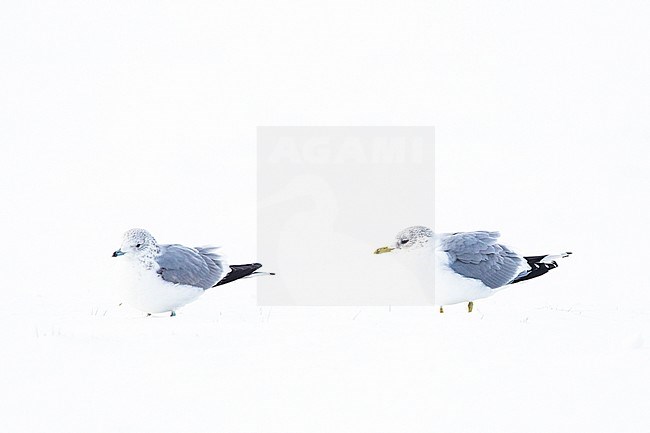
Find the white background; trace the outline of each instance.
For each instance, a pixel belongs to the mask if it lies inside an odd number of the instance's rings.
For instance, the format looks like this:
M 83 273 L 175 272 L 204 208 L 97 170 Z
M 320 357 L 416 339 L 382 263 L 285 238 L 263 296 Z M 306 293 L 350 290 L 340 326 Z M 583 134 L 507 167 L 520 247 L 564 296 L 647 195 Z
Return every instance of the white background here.
M 63 431 L 396 432 L 647 431 L 650 423 L 644 409 L 649 396 L 650 320 L 646 308 L 650 299 L 646 266 L 650 97 L 649 6 L 642 2 L 382 2 L 239 2 L 123 1 L 65 2 L 13 2 L 0 5 L 1 270 L 2 276 L 0 383 L 0 422 L 7 431 Z M 254 282 L 247 281 L 210 292 L 175 318 L 144 318 L 135 311 L 114 308 L 111 252 L 118 247 L 123 230 L 145 226 L 162 242 L 222 244 L 233 263 L 262 259 L 255 256 L 255 134 L 257 125 L 436 125 L 437 230 L 500 229 L 505 242 L 529 255 L 571 249 L 575 254 L 550 274 L 478 303 L 472 316 L 459 306 L 440 316 L 431 308 L 291 309 L 255 307 Z
M 261 306 L 430 306 L 435 302 L 434 274 L 432 266 L 426 266 L 427 272 L 397 253 L 389 257 L 372 254 L 376 249 L 389 244 L 386 234 L 412 224 L 434 225 L 435 152 L 433 127 L 375 127 L 284 127 L 258 128 L 258 238 L 258 253 L 266 265 L 276 273 L 276 277 L 257 280 L 257 303 Z

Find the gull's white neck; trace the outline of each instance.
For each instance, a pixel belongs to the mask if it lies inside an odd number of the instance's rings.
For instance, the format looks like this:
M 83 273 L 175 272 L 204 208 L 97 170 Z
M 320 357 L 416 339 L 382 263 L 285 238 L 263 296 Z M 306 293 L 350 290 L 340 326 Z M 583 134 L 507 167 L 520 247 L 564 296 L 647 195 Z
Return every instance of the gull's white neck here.
M 131 263 L 141 269 L 158 271 L 159 266 L 155 259 L 158 255 L 160 251 L 160 247 L 158 245 L 154 245 L 142 251 L 137 255 L 130 255 Z

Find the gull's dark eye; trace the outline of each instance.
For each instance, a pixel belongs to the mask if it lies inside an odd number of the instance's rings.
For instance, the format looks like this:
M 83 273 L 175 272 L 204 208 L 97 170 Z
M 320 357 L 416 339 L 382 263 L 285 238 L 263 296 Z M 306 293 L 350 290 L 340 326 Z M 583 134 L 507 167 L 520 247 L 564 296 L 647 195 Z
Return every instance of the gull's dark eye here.
M 141 245 L 139 242 L 137 245 L 136 243 L 136 248 L 140 248 L 141 246 Z
M 409 242 L 409 240 L 407 239 L 402 239 L 401 242 L 402 246 L 403 245 Z

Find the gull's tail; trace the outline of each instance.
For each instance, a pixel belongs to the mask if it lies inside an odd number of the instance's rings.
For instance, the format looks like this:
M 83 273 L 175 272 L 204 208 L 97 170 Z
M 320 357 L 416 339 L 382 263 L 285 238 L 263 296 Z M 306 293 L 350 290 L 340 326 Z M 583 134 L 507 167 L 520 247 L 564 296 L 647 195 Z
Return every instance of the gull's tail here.
M 512 284 L 538 277 L 546 273 L 550 270 L 558 267 L 556 260 L 567 257 L 573 253 L 569 252 L 565 252 L 563 253 L 554 255 L 534 256 L 524 257 L 530 268 L 527 270 L 520 273 L 510 284 Z
M 214 287 L 232 282 L 236 280 L 244 278 L 248 278 L 266 275 L 275 275 L 274 273 L 264 272 L 257 272 L 257 270 L 263 266 L 259 263 L 251 263 L 253 264 L 233 265 L 230 266 L 231 270 L 226 276 L 217 283 Z

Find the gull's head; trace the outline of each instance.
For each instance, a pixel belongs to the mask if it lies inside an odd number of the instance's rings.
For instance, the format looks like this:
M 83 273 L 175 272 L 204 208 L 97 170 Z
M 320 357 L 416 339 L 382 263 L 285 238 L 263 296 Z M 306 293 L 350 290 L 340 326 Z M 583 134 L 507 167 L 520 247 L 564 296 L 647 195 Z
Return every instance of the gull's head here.
M 128 254 L 137 257 L 146 256 L 157 249 L 157 244 L 155 239 L 147 230 L 135 228 L 130 230 L 129 230 L 124 234 L 122 243 L 120 249 L 116 251 L 112 254 L 112 257 L 116 257 Z
M 374 252 L 374 254 L 380 254 L 390 252 L 396 250 L 406 251 L 410 252 L 433 246 L 434 242 L 434 234 L 432 230 L 424 226 L 412 226 L 401 231 L 397 234 L 393 243 L 388 246 L 378 248 Z

